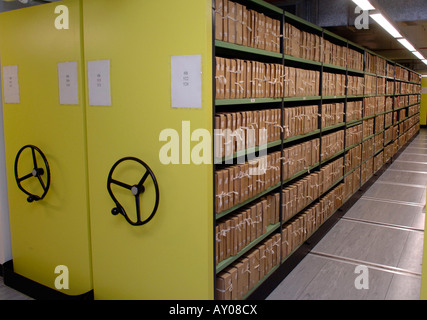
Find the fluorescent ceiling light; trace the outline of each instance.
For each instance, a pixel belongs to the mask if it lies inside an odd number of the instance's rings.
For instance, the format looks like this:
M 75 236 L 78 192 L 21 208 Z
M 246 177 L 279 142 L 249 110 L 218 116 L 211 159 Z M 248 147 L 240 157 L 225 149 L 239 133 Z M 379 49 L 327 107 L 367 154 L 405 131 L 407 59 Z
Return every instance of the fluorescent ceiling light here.
M 412 52 L 415 56 L 421 60 L 425 60 L 424 56 L 419 52 L 417 51 L 413 51 L 415 52 Z
M 379 24 L 389 33 L 394 37 L 397 38 L 402 38 L 402 36 L 396 28 L 392 26 L 392 24 L 381 14 L 373 14 L 369 16 L 371 17 Z
M 421 61 L 427 65 L 427 60 L 423 60 Z
M 398 39 L 398 41 L 410 51 L 412 51 L 410 52 L 416 51 L 416 50 L 413 45 L 409 43 L 406 39 Z
M 370 10 L 375 10 L 375 7 L 367 0 L 352 0 L 353 2 L 363 10 L 365 11 Z

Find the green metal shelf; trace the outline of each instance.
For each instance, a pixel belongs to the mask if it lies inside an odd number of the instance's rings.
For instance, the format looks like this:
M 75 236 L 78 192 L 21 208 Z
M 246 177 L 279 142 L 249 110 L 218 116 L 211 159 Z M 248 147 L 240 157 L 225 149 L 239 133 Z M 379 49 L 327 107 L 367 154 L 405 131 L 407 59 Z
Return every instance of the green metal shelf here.
M 218 106 L 222 106 L 241 105 L 247 104 L 268 103 L 280 103 L 282 102 L 282 98 L 246 98 L 242 99 L 218 99 L 215 101 L 215 105 Z
M 282 226 L 284 225 L 295 217 L 302 213 L 314 203 L 319 199 L 320 199 L 325 195 L 333 188 L 343 181 L 344 177 L 345 176 L 342 176 L 334 182 L 331 186 L 327 188 L 327 190 L 320 194 L 318 198 L 314 199 L 311 201 L 303 208 L 298 213 L 291 217 L 287 220 L 286 221 L 282 221 Z
M 319 167 L 320 163 L 319 162 L 311 166 L 307 169 L 301 171 L 295 174 L 289 178 L 287 179 L 282 182 L 282 185 L 286 185 L 287 183 L 291 182 L 296 179 L 305 174 L 310 172 L 318 167 Z
M 322 96 L 322 99 L 325 100 L 340 99 L 344 99 L 347 97 L 344 95 L 339 95 L 341 96 L 334 95 L 336 96 Z
M 375 115 L 378 116 L 385 115 L 385 114 L 393 112 L 395 110 L 387 110 L 389 111 L 385 111 L 377 114 Z
M 414 106 L 420 104 L 418 102 L 413 104 L 412 104 L 397 108 L 392 111 L 397 111 L 402 109 Z
M 377 75 L 375 73 L 367 72 L 365 70 L 364 74 L 366 75 L 375 76 L 376 78 Z
M 321 129 L 322 133 L 325 132 L 330 131 L 337 128 L 345 127 L 346 125 L 347 124 L 343 122 L 343 123 L 336 124 L 331 126 L 326 127 Z
M 325 34 L 336 39 L 336 40 L 340 40 L 341 41 L 347 45 L 348 41 L 348 40 L 328 30 L 324 29 L 323 30 L 324 34 Z
M 272 267 L 271 271 L 268 272 L 252 289 L 248 291 L 248 292 L 243 298 L 243 300 L 245 300 L 254 292 L 258 289 L 260 285 L 264 282 L 280 267 L 280 263 L 273 267 Z
M 342 150 L 338 152 L 326 159 L 325 160 L 321 160 L 321 164 L 323 164 L 340 156 L 345 153 L 345 150 Z
M 321 96 L 305 96 L 303 97 L 286 97 L 284 98 L 284 102 L 296 102 L 303 101 L 320 100 L 321 98 Z
M 365 72 L 361 70 L 348 68 L 347 71 L 352 73 L 356 73 L 362 75 L 366 74 L 365 73 Z
M 363 119 L 356 119 L 358 120 L 353 120 L 349 122 L 346 123 L 346 127 L 349 128 L 363 123 Z
M 375 158 L 378 154 L 379 154 L 384 151 L 384 146 L 383 148 L 377 151 L 376 150 L 373 157 Z
M 402 93 L 404 94 L 400 93 L 402 94 L 394 94 L 394 96 L 399 96 L 414 95 L 420 95 L 420 93 Z
M 249 0 L 249 2 L 256 4 L 262 7 L 271 11 L 282 15 L 284 12 L 284 11 L 276 6 L 261 0 Z
M 386 78 L 387 80 L 388 77 L 386 75 L 382 75 L 376 74 L 377 77 Z
M 385 132 L 385 129 L 382 130 L 374 134 L 374 136 L 376 136 L 380 134 Z
M 317 61 L 305 59 L 303 58 L 296 57 L 289 55 L 285 55 L 285 63 L 289 61 L 295 62 L 308 64 L 317 66 L 321 66 L 322 64 L 322 63 Z
M 371 139 L 376 135 L 374 134 L 372 135 L 371 135 L 365 138 L 363 138 L 362 143 L 367 141 Z
M 284 140 L 283 143 L 284 145 L 304 138 L 319 134 L 320 133 L 320 129 L 318 129 L 316 130 L 306 134 L 290 137 Z
M 224 217 L 230 213 L 235 211 L 249 204 L 254 201 L 259 199 L 265 195 L 279 188 L 282 185 L 279 183 L 275 185 L 262 192 L 251 198 L 247 200 L 246 201 L 232 207 L 220 213 L 216 214 L 216 220 L 218 220 Z
M 370 155 L 367 159 L 363 161 L 362 159 L 361 166 L 366 163 L 372 159 L 373 159 L 374 156 L 372 155 Z
M 373 115 L 367 116 L 361 119 L 363 120 L 367 120 L 373 118 L 377 117 L 376 116 L 375 114 Z
M 357 166 L 349 171 L 350 172 L 345 173 L 344 178 L 344 179 L 350 175 L 358 169 L 360 169 L 360 165 L 358 166 Z
M 273 225 L 269 225 L 266 232 L 262 235 L 253 241 L 244 248 L 237 254 L 226 259 L 217 264 L 216 268 L 216 272 L 217 274 L 222 271 L 226 268 L 232 263 L 236 261 L 240 258 L 246 253 L 253 249 L 256 245 L 260 243 L 280 227 L 280 222 L 278 223 Z
M 343 71 L 347 71 L 347 67 L 344 67 L 336 65 L 325 63 L 323 63 L 323 67 L 330 68 L 330 69 L 334 69 Z
M 226 42 L 219 40 L 215 40 L 215 47 L 218 48 L 226 49 L 240 52 L 245 53 L 253 54 L 263 56 L 281 59 L 283 58 L 283 54 L 269 51 L 261 49 L 249 47 L 232 43 Z
M 356 143 L 350 146 L 345 148 L 345 152 L 346 152 L 362 144 L 362 142 L 357 142 L 359 143 Z
M 287 19 L 294 20 L 292 21 L 297 22 L 305 26 L 313 29 L 317 31 L 322 32 L 324 29 L 318 26 L 303 19 L 297 16 L 286 11 L 285 10 L 284 15 L 287 22 Z
M 409 81 L 407 80 L 402 80 L 396 79 L 396 81 L 407 83 L 418 85 L 421 85 L 421 83 Z
M 271 148 L 277 146 L 281 144 L 281 140 L 276 140 L 278 141 L 271 142 L 265 145 L 254 147 L 236 152 L 231 156 L 229 156 L 221 158 L 215 158 L 214 160 L 215 164 L 232 164 L 230 163 L 226 163 L 231 160 L 240 158 L 245 156 L 249 154 L 252 154 L 261 150 L 263 150 Z

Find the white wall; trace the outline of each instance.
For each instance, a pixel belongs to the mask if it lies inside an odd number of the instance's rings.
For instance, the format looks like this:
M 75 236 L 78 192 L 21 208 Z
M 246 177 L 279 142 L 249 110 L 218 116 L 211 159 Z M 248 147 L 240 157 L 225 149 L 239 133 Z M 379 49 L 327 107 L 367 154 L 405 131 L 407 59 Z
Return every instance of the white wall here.
M 1 91 L 0 89 L 0 264 L 2 264 L 12 259 L 11 240 L 10 230 L 8 197 L 7 188 L 5 156 L 4 124 L 3 119 L 3 113 Z M 1 80 L 0 82 L 0 87 L 1 89 Z

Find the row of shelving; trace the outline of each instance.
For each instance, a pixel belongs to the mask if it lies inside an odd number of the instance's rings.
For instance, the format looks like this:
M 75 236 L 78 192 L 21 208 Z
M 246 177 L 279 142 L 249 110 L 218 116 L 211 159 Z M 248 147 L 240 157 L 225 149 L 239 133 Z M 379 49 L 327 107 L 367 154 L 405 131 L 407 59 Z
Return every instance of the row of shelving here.
M 232 165 L 217 171 L 215 179 L 216 183 L 216 213 L 222 216 L 247 204 L 247 201 L 252 201 L 280 186 L 280 176 L 285 184 L 315 168 L 321 163 L 326 162 L 333 158 L 390 129 L 398 126 L 419 114 L 419 104 L 411 106 L 407 106 L 408 110 L 400 109 L 400 114 L 395 113 L 395 118 L 392 124 L 385 122 L 386 114 L 381 114 L 364 120 L 346 129 L 344 139 L 344 130 L 337 131 L 331 134 L 323 135 L 322 139 L 316 138 L 284 148 L 282 152 L 278 151 L 269 153 L 262 156 L 255 157 L 251 160 L 241 164 Z M 334 129 L 343 127 L 343 124 L 338 124 Z M 315 137 L 319 132 L 315 131 L 312 136 Z M 324 152 L 319 152 L 322 144 Z M 300 137 L 309 137 L 308 134 Z
M 384 102 L 380 103 L 372 98 L 365 98 L 365 101 L 353 101 L 345 103 L 323 104 L 320 111 L 318 105 L 287 107 L 283 111 L 279 108 L 273 109 L 253 110 L 230 112 L 219 112 L 216 116 L 215 145 L 215 159 L 217 164 L 229 162 L 226 161 L 246 156 L 249 152 L 257 152 L 266 148 L 280 145 L 282 136 L 285 142 L 291 142 L 334 129 L 341 126 L 350 125 L 355 125 L 362 121 L 381 116 L 386 119 L 390 118 L 389 113 L 394 112 L 394 118 L 398 117 L 396 112 L 404 111 L 408 108 L 416 107 L 419 102 L 397 107 L 396 109 Z M 392 125 L 391 121 L 387 121 L 386 126 Z M 347 114 L 347 122 L 344 121 Z M 282 122 L 282 112 L 284 117 Z M 343 110 L 347 107 L 348 111 Z
M 218 294 L 218 299 L 243 299 L 247 297 L 273 272 L 290 257 L 295 250 L 303 243 L 355 193 L 399 151 L 419 130 L 419 113 L 401 122 L 414 120 L 407 125 L 406 131 L 402 132 L 392 143 L 385 143 L 384 137 L 380 138 L 381 146 L 378 151 L 373 147 L 374 137 L 379 136 L 386 131 L 378 133 L 351 147 L 345 156 L 330 163 L 324 170 L 309 174 L 305 178 L 297 180 L 282 190 L 282 206 L 280 206 L 280 192 L 274 192 L 229 218 L 221 220 L 217 227 L 217 252 L 220 254 L 228 250 L 228 254 L 217 264 Z M 238 274 L 231 286 L 223 285 L 233 277 Z M 318 180 L 323 178 L 329 181 L 325 186 Z M 249 284 L 240 288 L 239 280 Z
M 417 76 L 406 69 L 329 32 L 259 0 L 237 1 L 214 0 L 216 7 L 216 23 L 221 23 L 222 37 L 216 32 L 215 49 L 215 174 L 215 266 L 217 274 L 216 299 L 246 299 L 284 263 L 294 252 L 387 162 L 418 130 L 420 87 Z M 250 26 L 252 40 L 244 43 L 229 34 L 230 29 L 245 27 Z M 267 46 L 266 41 L 281 43 Z M 228 33 L 224 38 L 225 27 Z
M 417 84 L 421 83 L 421 78 L 404 67 L 382 57 L 326 30 L 305 21 L 291 14 L 274 7 L 268 6 L 260 1 L 248 1 L 244 2 L 224 0 L 215 0 L 215 38 L 217 47 L 241 51 L 250 53 L 263 54 L 270 57 L 283 58 L 293 57 L 295 61 L 317 65 L 322 64 L 328 67 L 371 75 Z M 260 8 L 266 11 L 262 13 L 252 8 Z
M 373 94 L 365 95 L 357 95 L 325 96 L 309 96 L 295 97 L 273 98 L 254 98 L 232 99 L 220 99 L 216 100 L 216 106 L 224 106 L 243 105 L 258 104 L 263 103 L 298 102 L 312 101 L 329 100 L 333 100 L 354 99 L 358 99 L 370 97 L 377 97 L 392 98 L 412 96 L 418 96 L 421 94 L 417 93 L 415 94 L 399 94 L 371 95 Z
M 274 152 L 264 156 L 255 158 L 247 163 L 230 166 L 216 172 L 217 200 L 217 211 L 218 215 L 224 211 L 234 210 L 258 198 L 280 186 L 280 176 L 282 176 L 283 182 L 287 183 L 312 170 L 318 166 L 320 162 L 326 162 L 342 153 L 351 149 L 387 131 L 392 125 L 387 126 L 384 120 L 385 115 L 380 115 L 375 118 L 370 118 L 359 124 L 347 129 L 345 141 L 346 148 L 344 149 L 343 130 L 323 136 L 321 140 L 317 138 L 288 147 L 283 150 L 283 158 L 280 158 L 282 152 Z M 394 123 L 395 127 L 415 117 L 419 112 L 419 105 L 408 107 L 414 109 L 412 113 L 408 111 L 408 118 L 405 113 L 399 115 L 399 120 Z M 321 143 L 325 150 L 319 155 Z
M 283 59 L 286 64 L 291 63 L 305 64 L 305 65 L 313 67 L 318 67 L 322 66 L 329 70 L 335 70 L 339 72 L 347 71 L 349 73 L 360 77 L 364 75 L 374 77 L 380 81 L 396 82 L 396 87 L 406 84 L 421 85 L 420 79 L 413 78 L 412 74 L 408 72 L 408 77 L 411 77 L 411 80 L 404 78 L 406 77 L 388 76 L 367 72 L 366 72 L 348 67 L 343 67 L 336 65 L 298 57 L 286 54 L 275 53 L 259 49 L 255 49 L 218 40 L 216 40 L 215 45 L 218 50 L 222 52 L 231 52 L 229 51 L 237 52 L 243 55 L 247 55 L 256 56 L 260 58 L 264 57 L 278 59 Z M 406 70 L 403 67 L 399 66 L 393 62 L 393 68 Z M 380 88 L 386 87 L 388 84 L 383 84 Z M 392 63 L 390 60 L 388 63 Z
M 392 82 L 388 81 L 386 86 L 385 79 L 367 75 L 363 77 L 323 71 L 297 68 L 276 63 L 264 63 L 259 61 L 227 58 L 216 56 L 216 99 L 221 100 L 269 98 L 274 99 L 285 97 L 311 97 L 320 96 L 320 89 L 324 97 L 349 96 L 418 94 L 420 85 Z M 322 89 L 320 88 L 320 78 L 322 73 Z

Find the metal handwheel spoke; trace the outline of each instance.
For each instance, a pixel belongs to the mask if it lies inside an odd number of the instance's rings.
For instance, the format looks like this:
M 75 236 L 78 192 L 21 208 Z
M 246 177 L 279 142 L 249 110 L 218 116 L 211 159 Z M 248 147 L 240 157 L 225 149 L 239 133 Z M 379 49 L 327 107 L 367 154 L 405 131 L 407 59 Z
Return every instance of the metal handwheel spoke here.
M 140 207 L 140 203 L 139 194 L 135 196 L 136 207 L 137 219 L 137 223 L 140 223 L 141 221 Z
M 36 156 L 35 152 L 35 148 L 33 147 L 31 148 L 33 161 L 34 169 L 37 169 L 38 168 Z
M 131 190 L 132 188 L 133 187 L 125 183 L 118 181 L 114 179 L 111 179 L 111 183 L 113 183 L 126 189 L 127 189 Z
M 147 170 L 146 172 L 138 184 L 138 187 L 142 187 L 144 183 L 150 174 L 151 173 Z
M 37 176 L 38 179 L 44 191 L 46 191 L 46 187 L 43 181 L 40 176 Z
M 33 175 L 32 173 L 29 174 L 23 177 L 18 179 L 18 182 L 21 182 L 30 178 L 34 176 Z

